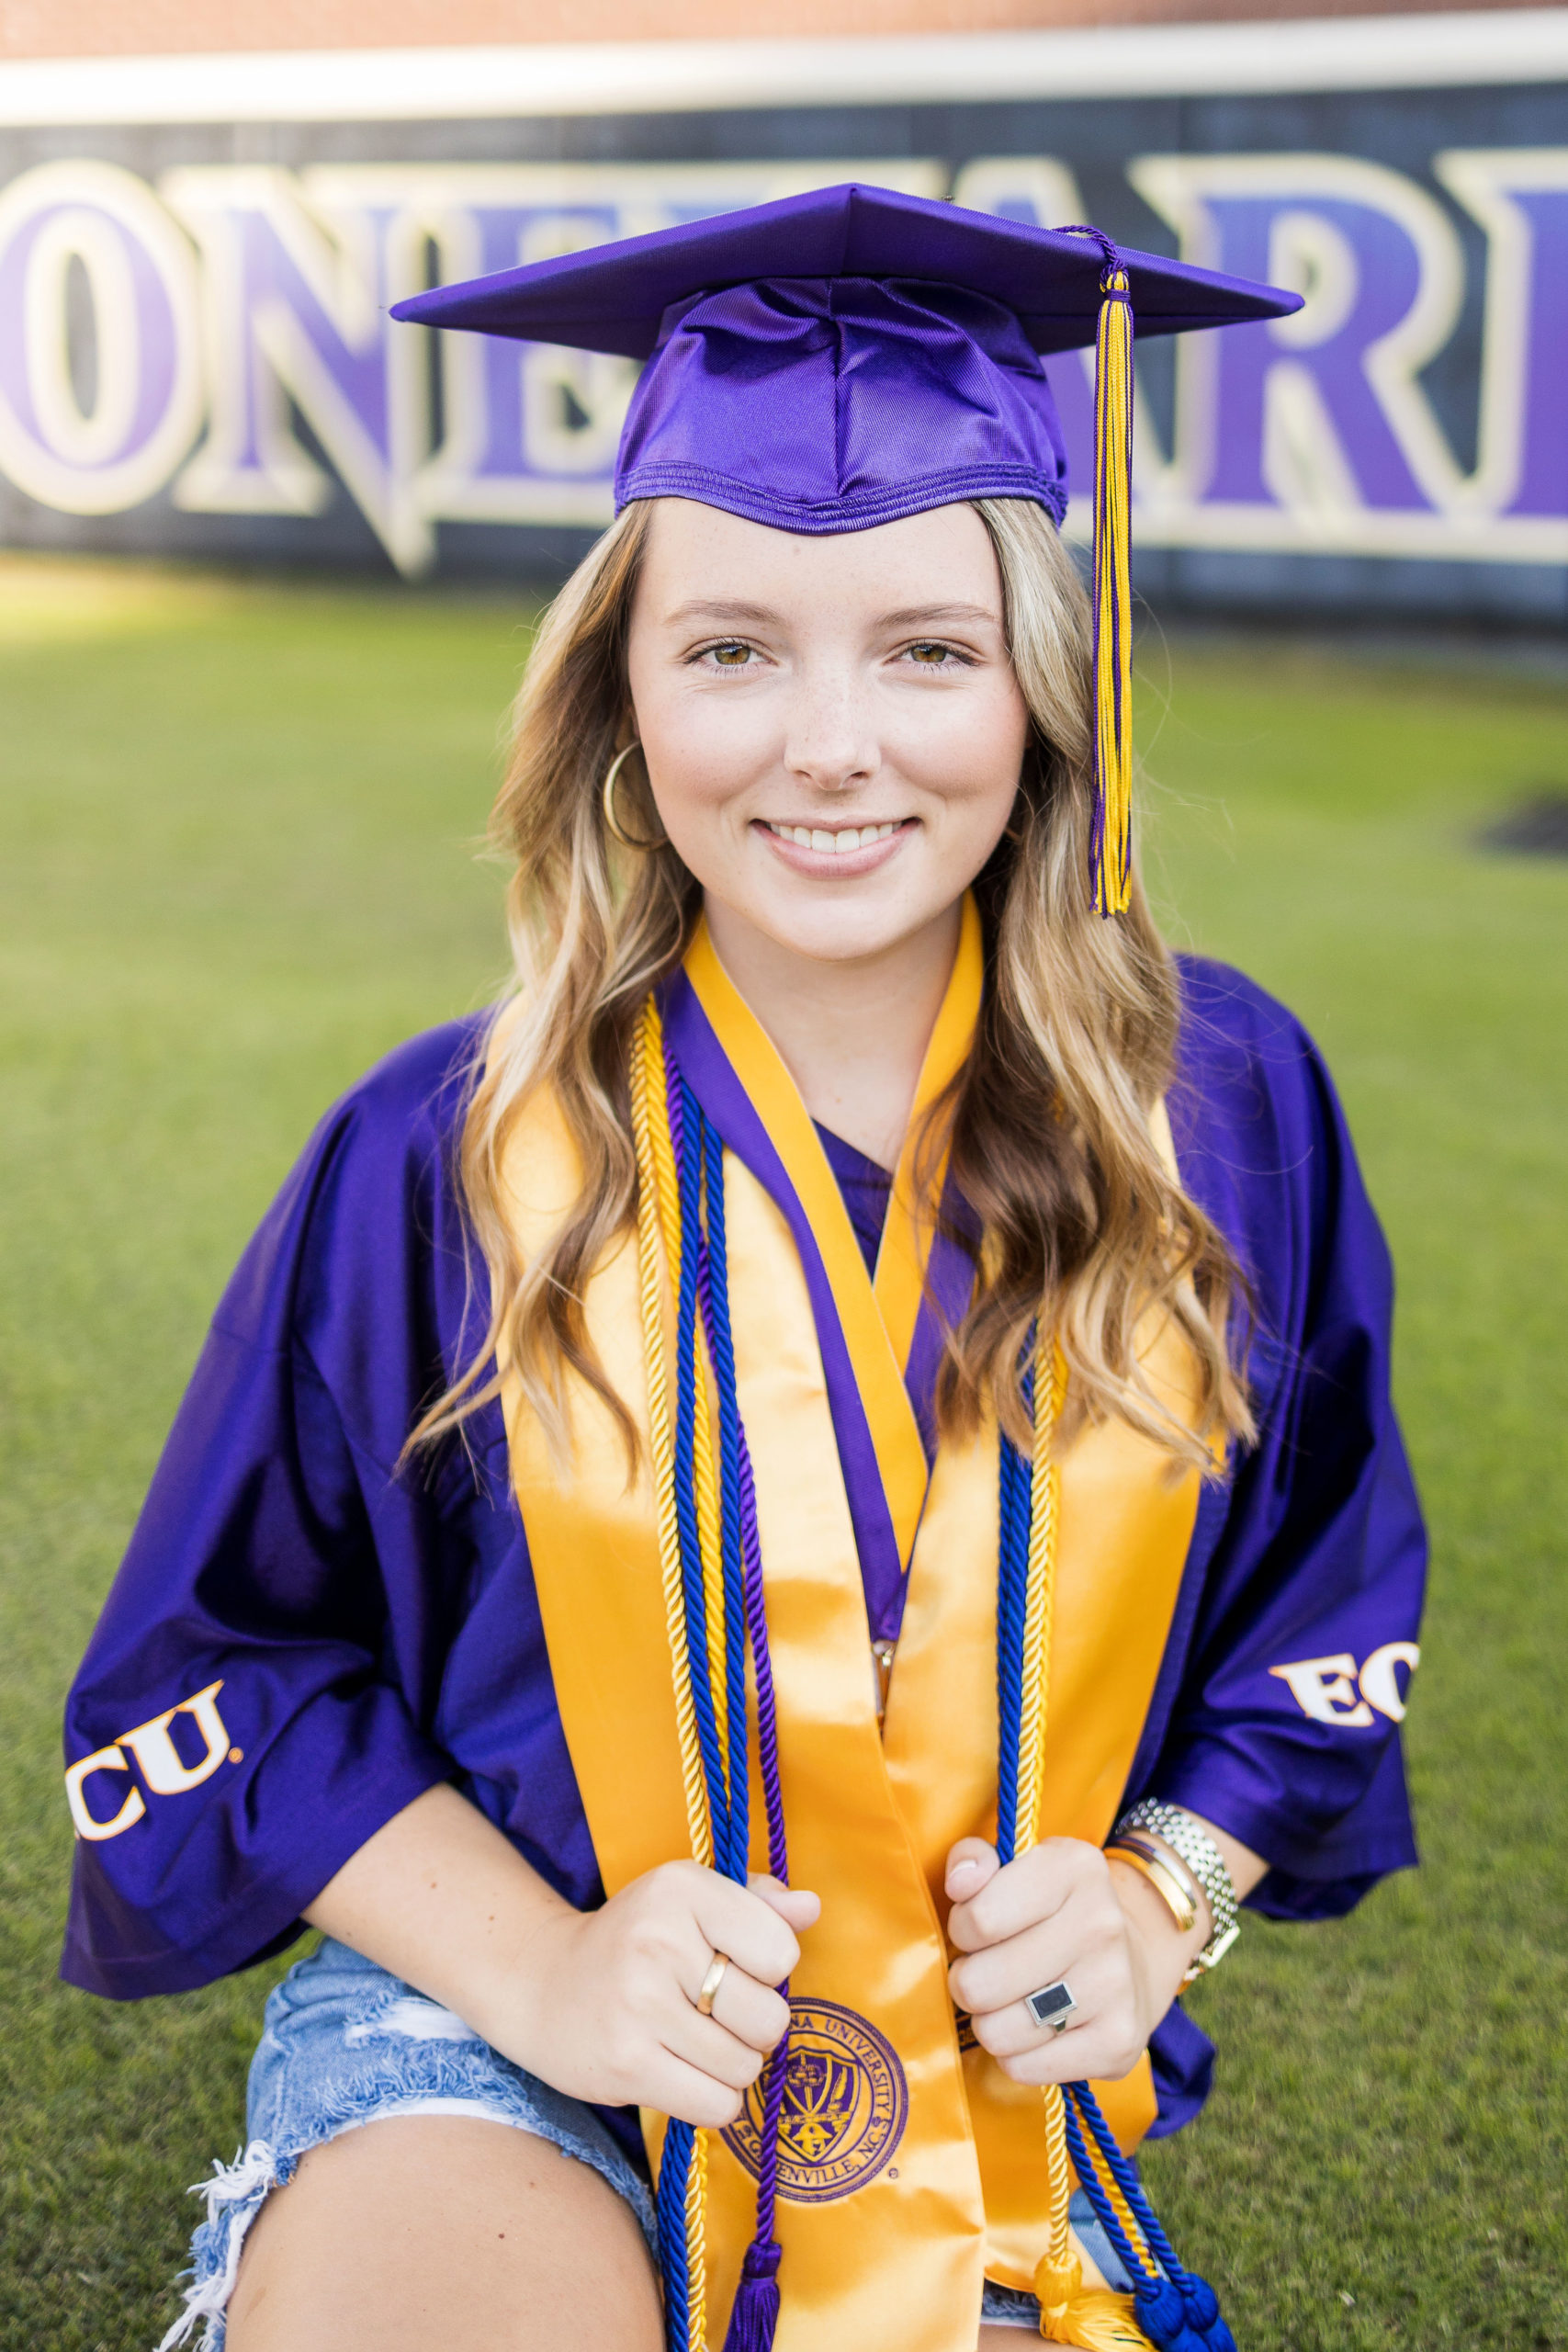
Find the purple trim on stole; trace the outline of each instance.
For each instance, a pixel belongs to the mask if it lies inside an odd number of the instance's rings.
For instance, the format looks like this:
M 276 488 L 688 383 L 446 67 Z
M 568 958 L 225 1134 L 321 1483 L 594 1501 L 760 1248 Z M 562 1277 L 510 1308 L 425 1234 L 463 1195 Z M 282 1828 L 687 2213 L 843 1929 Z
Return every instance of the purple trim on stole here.
M 967 1310 L 976 1280 L 976 1263 L 955 1235 L 974 1220 L 951 1182 L 945 1188 L 940 1227 L 932 1238 L 927 1268 L 926 1289 L 919 1309 L 906 1372 L 906 1385 L 919 1422 L 929 1464 L 936 1453 L 935 1386 L 948 1330 L 956 1327 Z
M 954 1235 L 977 1232 L 976 1221 L 950 1181 L 944 1194 L 941 1225 L 933 1239 L 927 1272 L 927 1292 L 920 1304 L 905 1373 L 905 1385 L 917 1418 L 928 1464 L 934 1462 L 937 1441 L 934 1392 L 947 1330 L 957 1326 L 967 1309 L 975 1281 L 975 1260 Z M 886 1170 L 818 1122 L 814 1122 L 873 1278 L 893 1179 Z M 897 1638 L 897 1624 L 876 1628 L 877 1638 Z M 877 1201 L 874 1220 L 866 1209 L 871 1195 Z
M 854 1231 L 867 1272 L 873 1279 L 885 1225 L 893 1179 L 886 1169 L 818 1121 L 812 1123 L 832 1171 Z
M 858 1549 L 869 1623 L 879 1629 L 889 1621 L 896 1632 L 902 1611 L 905 1578 L 875 1450 L 829 1283 L 811 1224 L 775 1148 L 683 970 L 670 982 L 662 1009 L 666 1038 L 691 1088 L 724 1141 L 765 1188 L 787 1220 L 804 1269 L 822 1357 L 830 1408 Z

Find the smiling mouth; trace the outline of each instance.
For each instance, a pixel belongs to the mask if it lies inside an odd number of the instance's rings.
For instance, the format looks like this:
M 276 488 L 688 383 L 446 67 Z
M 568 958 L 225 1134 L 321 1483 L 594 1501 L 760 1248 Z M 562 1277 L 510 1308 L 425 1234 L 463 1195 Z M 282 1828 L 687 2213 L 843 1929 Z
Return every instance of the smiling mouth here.
M 892 836 L 915 820 L 905 820 L 837 830 L 830 830 L 761 820 L 764 829 L 781 840 L 807 849 L 832 854 L 848 854 Z

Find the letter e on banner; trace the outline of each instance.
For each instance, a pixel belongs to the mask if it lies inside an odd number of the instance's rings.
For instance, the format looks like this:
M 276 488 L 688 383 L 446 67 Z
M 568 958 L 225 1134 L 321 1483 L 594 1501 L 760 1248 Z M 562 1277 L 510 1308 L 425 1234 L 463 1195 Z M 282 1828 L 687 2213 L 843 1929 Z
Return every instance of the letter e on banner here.
M 115 164 L 85 158 L 44 164 L 13 180 L 0 196 L 0 467 L 24 493 L 48 507 L 82 515 L 118 512 L 141 503 L 161 490 L 196 437 L 203 408 L 194 260 L 188 242 L 143 181 Z

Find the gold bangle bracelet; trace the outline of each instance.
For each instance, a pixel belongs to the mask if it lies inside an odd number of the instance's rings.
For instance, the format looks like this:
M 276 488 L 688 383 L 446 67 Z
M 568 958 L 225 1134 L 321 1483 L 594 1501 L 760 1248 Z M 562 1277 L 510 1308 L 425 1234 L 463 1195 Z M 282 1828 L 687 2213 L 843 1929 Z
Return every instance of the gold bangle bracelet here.
M 1195 1918 L 1200 1916 L 1207 1898 L 1205 1891 L 1186 1861 L 1168 1842 L 1142 1832 L 1128 1832 L 1112 1840 L 1119 1848 L 1134 1850 L 1152 1863 L 1158 1863 L 1177 1883 L 1192 1906 Z
M 1179 1930 L 1184 1934 L 1190 1932 L 1197 1922 L 1197 1910 L 1173 1872 L 1165 1864 L 1164 1858 L 1146 1849 L 1141 1850 L 1125 1842 L 1119 1842 L 1105 1849 L 1107 1858 L 1123 1861 L 1145 1876 L 1158 1893 L 1169 1910 Z

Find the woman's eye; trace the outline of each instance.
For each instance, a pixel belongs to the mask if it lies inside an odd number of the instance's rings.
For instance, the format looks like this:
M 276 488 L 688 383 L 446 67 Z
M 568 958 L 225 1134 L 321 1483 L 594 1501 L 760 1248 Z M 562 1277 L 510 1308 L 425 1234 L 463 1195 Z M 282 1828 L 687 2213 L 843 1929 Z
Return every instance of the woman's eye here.
M 751 658 L 752 648 L 741 642 L 727 642 L 708 649 L 712 657 L 720 666 L 735 669 L 746 666 Z
M 950 664 L 953 659 L 953 650 L 946 644 L 931 641 L 920 641 L 906 649 L 909 656 L 918 665 L 933 669 Z

